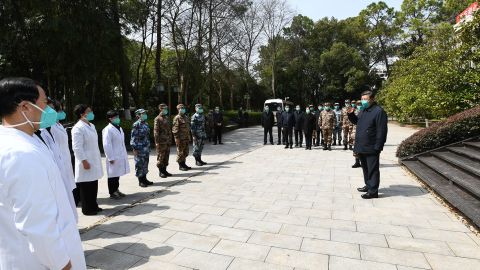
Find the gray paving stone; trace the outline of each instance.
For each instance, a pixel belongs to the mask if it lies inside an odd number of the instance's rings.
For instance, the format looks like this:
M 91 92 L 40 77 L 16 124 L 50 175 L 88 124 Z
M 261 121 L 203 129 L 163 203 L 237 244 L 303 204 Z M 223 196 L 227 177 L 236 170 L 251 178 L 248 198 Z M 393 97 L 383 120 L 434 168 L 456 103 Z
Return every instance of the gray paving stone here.
M 331 229 L 331 240 L 334 241 L 352 243 L 369 245 L 383 247 L 388 247 L 386 240 L 384 235 L 378 234 L 367 233 L 357 232 L 345 231 Z
M 270 249 L 270 247 L 259 245 L 239 242 L 227 240 L 222 240 L 210 251 L 213 253 L 231 256 L 246 259 L 263 262 L 267 256 Z
M 219 238 L 215 237 L 196 235 L 182 232 L 178 232 L 167 240 L 165 243 L 173 245 L 197 250 L 209 252 L 220 240 Z
M 205 230 L 205 229 L 210 225 L 201 223 L 184 221 L 182 220 L 172 220 L 165 225 L 161 228 L 175 231 L 186 232 L 188 233 L 199 234 Z
M 307 252 L 338 256 L 352 258 L 356 259 L 360 259 L 360 250 L 358 244 L 354 244 L 339 242 L 325 240 L 321 240 L 305 238 L 303 241 L 301 248 L 301 251 L 305 251 Z
M 434 254 L 425 254 L 425 256 L 428 260 L 433 269 L 438 270 L 454 270 L 458 269 L 467 270 L 476 270 L 480 269 L 480 260 L 465 258 L 454 257 L 450 256 L 446 256 Z
M 454 255 L 446 243 L 441 241 L 421 239 L 407 238 L 403 237 L 391 236 L 386 236 L 388 244 L 390 248 L 405 250 L 415 251 L 427 253 L 431 253 L 447 255 Z
M 301 269 L 328 270 L 328 257 L 327 255 L 312 253 L 298 251 L 286 249 L 277 248 L 273 247 L 267 257 L 266 262 L 276 264 L 288 266 Z
M 241 258 L 235 258 L 233 262 L 229 266 L 228 270 L 281 270 L 293 270 L 293 268 L 291 267 L 279 265 L 270 264 L 262 262 L 243 259 Z
M 349 258 L 341 257 L 331 256 L 329 262 L 329 270 L 397 270 L 396 266 L 392 264 L 381 263 L 369 261 L 353 259 Z
M 232 227 L 237 223 L 239 219 L 215 215 L 207 214 L 202 214 L 194 220 L 194 222 L 215 225 L 223 226 L 228 227 Z
M 289 249 L 299 250 L 301 246 L 302 241 L 301 237 L 292 236 L 288 235 L 277 234 L 261 232 L 254 232 L 248 241 L 250 243 L 261 245 L 277 247 Z
M 183 249 L 171 262 L 178 265 L 195 269 L 204 270 L 224 270 L 229 266 L 233 259 L 233 257 L 194 250 L 188 249 Z
M 88 266 L 100 269 L 112 270 L 123 269 L 129 269 L 139 261 L 143 258 L 141 257 L 124 253 L 113 250 L 107 249 L 102 249 L 97 251 L 96 251 L 90 255 L 86 258 L 87 264 Z
M 362 259 L 370 261 L 402 265 L 427 269 L 430 269 L 430 266 L 423 254 L 418 252 L 409 251 L 378 247 L 361 245 L 360 250 Z
M 259 221 L 247 219 L 240 219 L 239 222 L 234 225 L 234 228 L 237 228 L 250 230 L 274 233 L 278 233 L 281 230 L 282 224 L 273 222 Z
M 301 226 L 286 224 L 284 224 L 281 229 L 280 234 L 292 235 L 294 236 L 312 238 L 319 239 L 330 240 L 330 229 L 320 228 L 317 227 Z
M 203 234 L 201 235 L 219 237 L 217 238 L 225 239 L 242 242 L 247 242 L 247 241 L 251 236 L 253 232 L 248 230 L 225 227 L 221 226 L 211 225 L 206 230 L 201 233 Z

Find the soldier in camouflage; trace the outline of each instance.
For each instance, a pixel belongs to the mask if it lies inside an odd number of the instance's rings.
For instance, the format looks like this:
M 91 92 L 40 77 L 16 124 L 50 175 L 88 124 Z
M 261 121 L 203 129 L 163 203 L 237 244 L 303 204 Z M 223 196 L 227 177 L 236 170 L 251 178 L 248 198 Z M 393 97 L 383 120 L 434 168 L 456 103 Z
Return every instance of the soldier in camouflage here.
M 159 110 L 159 115 L 155 118 L 154 123 L 154 137 L 157 155 L 157 166 L 159 170 L 159 175 L 161 178 L 165 178 L 169 176 L 172 176 L 166 169 L 169 163 L 170 147 L 171 142 L 172 138 L 171 131 L 171 122 L 168 116 L 169 112 L 168 106 L 162 103 L 158 106 Z
M 203 149 L 204 143 L 205 138 L 206 140 L 205 121 L 204 110 L 202 104 L 196 104 L 195 107 L 196 113 L 192 116 L 191 121 L 191 130 L 193 141 L 193 155 L 196 161 L 196 166 L 202 166 L 207 164 L 206 162 L 202 161 L 201 157 Z
M 172 130 L 177 148 L 177 158 L 176 160 L 179 165 L 179 169 L 182 171 L 187 171 L 192 168 L 186 165 L 186 158 L 189 152 L 190 132 L 190 123 L 188 117 L 184 114 L 186 114 L 186 110 L 184 104 L 177 104 L 178 115 L 174 116 L 173 122 L 173 126 Z
M 348 148 L 349 143 L 352 137 L 351 133 L 352 131 L 352 124 L 348 118 L 348 110 L 351 106 L 351 101 L 347 99 L 346 101 L 345 99 L 345 106 L 342 110 L 342 122 L 343 136 L 344 150 L 347 150 Z
M 320 125 L 323 135 L 324 141 L 324 145 L 323 150 L 330 150 L 331 152 L 332 139 L 333 131 L 336 125 L 336 116 L 334 112 L 332 111 L 331 104 L 329 103 L 325 103 L 324 107 L 324 111 L 320 114 L 319 123 L 319 127 Z
M 150 141 L 149 139 L 150 129 L 146 121 L 148 117 L 147 115 L 147 111 L 143 109 L 139 109 L 135 111 L 137 121 L 133 125 L 131 133 L 131 139 L 130 144 L 133 149 L 134 158 L 135 164 L 135 169 L 136 175 L 139 181 L 139 186 L 146 187 L 154 183 L 148 180 L 147 179 L 148 168 L 150 149 Z

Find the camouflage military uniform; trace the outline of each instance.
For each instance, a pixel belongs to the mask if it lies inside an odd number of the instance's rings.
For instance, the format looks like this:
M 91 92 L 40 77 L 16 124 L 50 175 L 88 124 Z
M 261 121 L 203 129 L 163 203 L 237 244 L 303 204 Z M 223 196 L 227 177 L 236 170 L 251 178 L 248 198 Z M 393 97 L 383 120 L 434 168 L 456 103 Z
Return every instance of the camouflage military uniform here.
M 348 117 L 348 111 L 349 107 L 345 107 L 347 108 L 343 108 L 342 113 L 342 120 L 343 138 L 343 142 L 346 147 L 348 144 L 352 145 L 350 142 L 352 138 L 352 130 L 353 126 Z
M 142 177 L 146 176 L 148 172 L 148 168 L 150 148 L 150 141 L 149 139 L 150 129 L 147 123 L 138 119 L 133 125 L 131 133 L 131 139 L 130 144 L 133 149 L 137 151 L 137 154 L 134 158 L 135 164 L 135 171 L 137 177 Z
M 162 115 L 158 115 L 154 121 L 154 136 L 157 154 L 157 168 L 163 168 L 168 166 L 169 160 L 170 150 L 170 146 L 172 138 L 171 129 L 171 123 L 169 117 Z
M 355 143 L 356 129 L 356 125 L 355 125 L 351 123 L 350 126 L 351 124 L 351 133 L 349 141 L 349 144 L 353 146 Z M 355 114 L 358 116 L 361 111 L 361 110 L 357 108 L 356 110 L 355 108 Z
M 196 113 L 192 116 L 191 121 L 191 130 L 193 138 L 194 138 L 193 143 L 193 156 L 196 158 L 200 158 L 202 153 L 204 144 L 204 140 L 207 138 L 205 128 L 205 116 L 202 114 Z
M 173 121 L 173 126 L 172 130 L 175 140 L 177 147 L 177 157 L 176 161 L 179 163 L 185 162 L 187 157 L 189 153 L 190 129 L 190 125 L 189 120 L 187 116 L 177 115 Z
M 332 138 L 334 127 L 335 129 L 336 123 L 336 117 L 335 112 L 331 110 L 329 111 L 325 110 L 321 112 L 319 119 L 319 126 L 321 127 L 323 134 L 324 141 L 325 145 L 331 145 L 333 137 Z

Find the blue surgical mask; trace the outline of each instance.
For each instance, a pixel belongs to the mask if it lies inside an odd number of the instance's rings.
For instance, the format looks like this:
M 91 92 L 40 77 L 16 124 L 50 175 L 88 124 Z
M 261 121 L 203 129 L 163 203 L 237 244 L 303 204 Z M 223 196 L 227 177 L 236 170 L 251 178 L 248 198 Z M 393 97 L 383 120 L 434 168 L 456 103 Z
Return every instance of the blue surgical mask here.
M 181 113 L 179 114 L 183 114 L 182 115 L 186 113 L 186 109 L 185 108 L 181 108 L 179 112 Z
M 323 109 L 322 105 L 321 107 L 320 105 L 318 108 L 319 111 L 322 111 Z
M 115 126 L 119 126 L 121 122 L 120 118 L 118 117 L 117 117 L 112 120 L 112 124 L 117 125 Z
M 168 115 L 169 111 L 166 107 L 165 109 L 162 110 L 162 115 L 165 115 L 163 116 Z
M 339 110 L 339 106 L 335 106 L 335 108 L 334 106 L 335 110 Z
M 66 113 L 63 111 L 61 111 L 57 113 L 57 121 L 62 121 L 66 119 Z
M 57 121 L 57 112 L 49 106 L 47 105 L 43 110 L 39 107 L 36 105 L 32 103 L 29 103 L 33 106 L 39 110 L 42 111 L 40 122 L 36 123 L 40 125 L 40 129 L 47 128 L 53 126 Z M 28 118 L 27 121 L 29 121 Z
M 198 108 L 197 111 L 200 115 L 201 114 L 204 112 L 203 108 Z
M 368 108 L 369 104 L 368 100 L 361 100 L 362 106 L 364 108 Z
M 94 113 L 93 112 L 89 112 L 86 116 L 86 120 L 91 121 L 95 120 L 94 119 Z
M 141 120 L 146 121 L 148 119 L 148 115 L 145 113 L 141 115 Z

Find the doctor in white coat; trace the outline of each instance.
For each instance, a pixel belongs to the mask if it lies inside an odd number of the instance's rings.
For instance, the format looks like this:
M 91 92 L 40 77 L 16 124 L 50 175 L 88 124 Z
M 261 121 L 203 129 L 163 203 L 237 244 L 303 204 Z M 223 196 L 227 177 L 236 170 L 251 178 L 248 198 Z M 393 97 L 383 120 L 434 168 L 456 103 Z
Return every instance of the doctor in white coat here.
M 68 144 L 68 136 L 65 129 L 59 121 L 64 120 L 66 116 L 65 112 L 61 109 L 61 105 L 58 101 L 49 99 L 48 104 L 51 107 L 57 112 L 57 122 L 51 127 L 41 130 L 41 136 L 53 155 L 55 162 L 59 168 L 61 174 L 71 207 L 77 221 L 78 223 L 78 216 L 76 206 L 72 192 L 76 187 L 71 160 L 71 157 Z
M 94 125 L 90 121 L 94 120 L 94 115 L 90 107 L 84 104 L 80 104 L 74 107 L 74 113 L 79 119 L 72 129 L 72 146 L 75 157 L 75 180 L 79 189 L 82 211 L 83 215 L 95 215 L 102 210 L 98 205 L 97 201 L 98 187 L 98 181 L 103 175 L 100 151 L 98 145 L 98 136 Z
M 106 158 L 106 167 L 108 178 L 108 186 L 110 198 L 115 199 L 119 199 L 126 196 L 119 189 L 119 181 L 120 177 L 129 173 L 130 172 L 130 168 L 128 160 L 128 156 L 125 144 L 125 135 L 122 128 L 120 126 L 119 112 L 112 110 L 107 112 L 107 118 L 109 123 L 102 131 L 102 139 L 104 151 Z
M 14 270 L 33 269 L 38 270 L 57 269 L 67 270 L 71 269 L 80 270 L 86 269 L 85 261 L 80 238 L 75 219 L 70 207 L 60 172 L 51 155 L 41 141 L 32 136 L 34 131 L 55 124 L 56 112 L 46 105 L 47 100 L 43 89 L 37 86 L 34 81 L 24 78 L 7 78 L 0 81 L 0 115 L 3 124 L 0 128 L 0 270 Z

